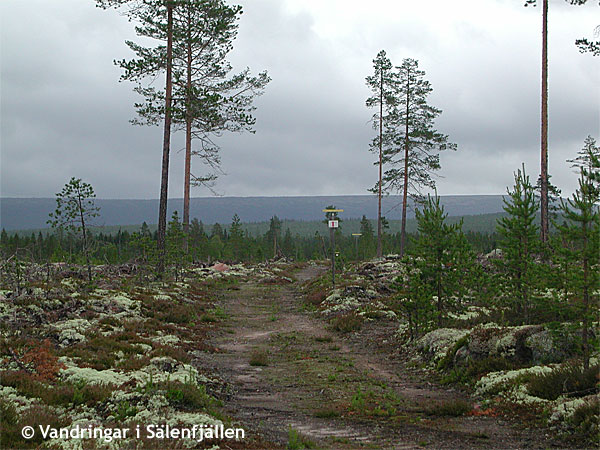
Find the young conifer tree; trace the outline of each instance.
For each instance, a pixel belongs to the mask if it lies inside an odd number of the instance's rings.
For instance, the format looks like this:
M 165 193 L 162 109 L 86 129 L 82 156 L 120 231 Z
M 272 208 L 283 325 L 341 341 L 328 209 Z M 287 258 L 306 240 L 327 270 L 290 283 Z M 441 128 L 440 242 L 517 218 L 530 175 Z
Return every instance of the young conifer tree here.
M 233 216 L 231 225 L 229 231 L 229 236 L 228 245 L 231 251 L 231 255 L 237 260 L 241 259 L 245 253 L 244 233 L 242 228 L 241 221 L 237 213 Z
M 420 282 L 426 286 L 430 299 L 435 298 L 437 321 L 437 326 L 442 327 L 448 309 L 459 306 L 461 297 L 466 293 L 467 281 L 474 263 L 474 255 L 462 231 L 462 221 L 456 224 L 448 224 L 446 220 L 448 215 L 440 204 L 440 200 L 436 193 L 434 197 L 428 196 L 422 210 L 416 210 L 416 216 L 418 227 L 418 235 L 416 239 L 414 253 L 414 264 L 420 271 Z
M 90 236 L 89 231 L 90 221 L 99 215 L 99 207 L 95 206 L 95 194 L 92 186 L 80 179 L 73 177 L 66 183 L 61 192 L 56 194 L 56 210 L 49 214 L 50 219 L 46 222 L 54 228 L 61 230 L 65 229 L 82 236 L 82 246 L 87 268 L 88 281 L 92 281 L 91 265 L 90 258 Z
M 185 238 L 185 234 L 183 231 L 181 222 L 177 211 L 173 211 L 171 220 L 168 224 L 166 239 L 167 262 L 173 267 L 176 281 L 179 281 L 179 274 L 184 272 L 182 270 L 185 266 L 187 261 L 186 254 L 182 250 L 183 242 Z
M 536 289 L 539 285 L 541 280 L 540 266 L 536 260 L 542 249 L 539 233 L 539 228 L 535 222 L 539 206 L 536 198 L 534 189 L 530 182 L 523 166 L 514 176 L 515 184 L 512 191 L 507 189 L 508 197 L 503 199 L 504 204 L 503 209 L 509 216 L 499 219 L 497 229 L 502 238 L 500 246 L 502 251 L 502 258 L 497 262 L 501 271 L 501 280 L 504 287 L 505 300 L 508 306 L 513 307 L 520 320 L 529 323 L 532 304 Z
M 567 290 L 567 295 L 578 304 L 578 316 L 583 322 L 582 338 L 583 356 L 585 369 L 589 368 L 590 351 L 589 346 L 589 325 L 598 310 L 599 300 L 598 289 L 600 285 L 600 215 L 597 204 L 600 200 L 600 195 L 594 185 L 592 178 L 581 168 L 578 189 L 567 202 L 562 202 L 562 214 L 565 221 L 557 227 L 562 245 L 558 246 L 555 257 L 559 267 L 565 267 L 569 269 L 567 274 L 570 282 Z

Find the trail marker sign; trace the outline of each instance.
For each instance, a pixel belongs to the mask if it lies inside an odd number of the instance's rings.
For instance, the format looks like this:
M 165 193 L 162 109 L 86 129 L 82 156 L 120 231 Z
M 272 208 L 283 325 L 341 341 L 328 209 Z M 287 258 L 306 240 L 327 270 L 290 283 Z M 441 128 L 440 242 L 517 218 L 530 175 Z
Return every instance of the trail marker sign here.
M 328 220 L 329 228 L 338 228 L 338 220 Z

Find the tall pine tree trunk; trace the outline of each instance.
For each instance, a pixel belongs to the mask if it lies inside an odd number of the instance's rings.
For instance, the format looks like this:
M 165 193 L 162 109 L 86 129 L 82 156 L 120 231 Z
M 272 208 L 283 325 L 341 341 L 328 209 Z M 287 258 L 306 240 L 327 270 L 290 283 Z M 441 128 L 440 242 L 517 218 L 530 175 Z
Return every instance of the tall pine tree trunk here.
M 378 218 L 377 241 L 377 256 L 378 258 L 382 256 L 382 216 L 381 212 L 382 194 L 382 168 L 383 160 L 382 156 L 383 142 L 383 88 L 384 90 L 383 70 L 381 73 L 380 97 L 379 134 L 379 174 L 378 197 Z
M 409 166 L 408 162 L 409 154 L 409 115 L 410 111 L 409 107 L 410 91 L 410 72 L 408 72 L 407 77 L 406 104 L 405 130 L 404 167 L 403 193 L 402 212 L 400 247 L 400 257 L 404 256 L 405 249 L 406 233 L 407 198 L 408 188 Z
M 184 187 L 183 221 L 184 243 L 184 249 L 187 254 L 188 248 L 188 243 L 190 200 L 191 159 L 192 147 L 192 114 L 191 107 L 192 85 L 192 54 L 190 28 L 192 27 L 189 7 L 188 9 L 187 26 L 188 27 L 187 40 L 187 65 L 186 69 L 187 73 L 186 86 L 186 126 L 185 149 Z
M 165 101 L 165 114 L 162 163 L 161 184 L 161 188 L 159 208 L 158 233 L 158 260 L 157 271 L 160 277 L 163 275 L 165 267 L 166 251 L 166 247 L 165 243 L 166 233 L 167 202 L 168 190 L 169 161 L 170 143 L 171 121 L 172 72 L 172 58 L 173 36 L 173 5 L 170 0 L 166 0 L 168 25 L 167 34 L 167 53 L 166 76 Z
M 582 340 L 584 369 L 589 369 L 589 353 L 588 330 L 589 291 L 589 269 L 588 246 L 588 234 L 587 225 L 584 221 L 582 225 L 583 231 L 582 235 L 583 235 L 584 242 L 582 254 L 583 254 L 583 321 Z
M 547 43 L 548 31 L 547 27 L 548 23 L 548 0 L 543 0 L 543 6 L 542 55 L 542 95 L 541 118 L 541 189 L 540 197 L 541 219 L 541 225 L 540 229 L 542 242 L 547 242 L 549 230 L 548 207 L 548 56 Z

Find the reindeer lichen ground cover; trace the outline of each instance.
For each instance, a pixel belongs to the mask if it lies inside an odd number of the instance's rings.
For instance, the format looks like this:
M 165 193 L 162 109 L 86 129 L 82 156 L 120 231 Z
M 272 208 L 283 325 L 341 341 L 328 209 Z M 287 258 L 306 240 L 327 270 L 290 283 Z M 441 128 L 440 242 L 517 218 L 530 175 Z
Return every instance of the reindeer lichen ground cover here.
M 331 289 L 327 265 L 279 263 L 188 268 L 178 282 L 157 283 L 128 267 L 95 266 L 93 285 L 78 277 L 79 268 L 55 264 L 49 280 L 45 266 L 25 266 L 20 282 L 8 278 L 0 297 L 1 342 L 0 403 L 2 414 L 2 448 L 89 448 L 413 448 L 496 448 L 500 441 L 505 448 L 588 447 L 596 442 L 598 421 L 598 360 L 594 356 L 587 371 L 569 361 L 576 355 L 576 332 L 570 324 L 498 325 L 505 312 L 491 305 L 481 305 L 473 295 L 451 312 L 445 325 L 412 339 L 394 287 L 398 277 L 411 276 L 411 265 L 394 256 L 346 267 L 339 275 L 336 291 Z M 180 429 L 201 426 L 241 427 L 247 432 L 243 440 L 156 439 L 149 436 L 84 440 L 44 437 L 38 432 L 31 440 L 21 437 L 22 426 L 131 428 L 160 424 Z
M 47 268 L 34 265 L 23 266 L 23 275 L 18 283 L 7 283 L 0 295 L 1 346 L 0 371 L 0 407 L 2 411 L 1 448 L 34 448 L 40 445 L 49 448 L 78 448 L 83 441 L 72 439 L 44 439 L 41 432 L 44 427 L 111 427 L 162 424 L 181 427 L 231 425 L 231 419 L 221 413 L 222 400 L 217 399 L 226 388 L 217 375 L 205 372 L 196 362 L 198 353 L 215 351 L 206 342 L 206 332 L 226 315 L 215 308 L 213 293 L 218 285 L 233 286 L 242 279 L 278 279 L 274 270 L 259 267 L 230 266 L 226 272 L 197 268 L 189 272 L 184 282 L 157 283 L 124 273 L 116 274 L 104 267 L 96 267 L 93 285 L 78 278 L 79 268 L 59 264 L 51 266 L 52 278 L 46 278 Z M 171 447 L 174 441 L 157 439 L 138 439 L 130 433 L 128 437 L 108 442 L 101 437 L 84 445 L 102 448 L 112 445 L 122 448 L 136 448 L 141 444 L 152 447 Z M 192 438 L 177 441 L 177 447 L 205 447 Z M 33 426 L 37 433 L 28 440 L 22 436 L 23 426 Z M 250 439 L 243 444 L 253 446 Z

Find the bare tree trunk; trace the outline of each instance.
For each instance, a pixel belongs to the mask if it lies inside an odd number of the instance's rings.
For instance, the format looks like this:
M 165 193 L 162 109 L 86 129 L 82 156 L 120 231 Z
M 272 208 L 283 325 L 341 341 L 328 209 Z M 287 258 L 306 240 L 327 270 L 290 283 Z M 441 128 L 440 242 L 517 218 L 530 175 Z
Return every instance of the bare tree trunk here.
M 410 74 L 408 71 L 407 78 L 406 103 L 405 132 L 405 142 L 404 169 L 403 192 L 402 215 L 400 246 L 400 257 L 404 256 L 405 249 L 406 233 L 407 200 L 409 168 L 408 160 L 409 156 L 409 119 L 410 79 Z
M 82 229 L 83 239 L 83 249 L 86 261 L 88 277 L 88 281 L 90 282 L 92 281 L 91 266 L 88 252 L 87 237 L 87 232 L 83 212 L 83 208 L 82 199 L 80 195 L 78 195 L 78 204 Z
M 548 57 L 547 42 L 548 32 L 547 28 L 548 22 L 548 0 L 543 0 L 543 4 L 542 57 L 542 95 L 541 118 L 541 190 L 540 198 L 541 208 L 541 238 L 542 242 L 547 242 L 549 230 L 548 207 Z
M 379 174 L 378 197 L 378 214 L 377 237 L 377 256 L 378 258 L 382 256 L 382 216 L 381 212 L 382 192 L 382 150 L 383 128 L 383 70 L 381 73 L 380 98 L 379 132 Z
M 588 326 L 589 295 L 589 263 L 588 252 L 587 225 L 584 221 L 583 226 L 584 245 L 582 253 L 583 257 L 583 317 L 582 343 L 583 351 L 583 359 L 584 369 L 589 369 L 589 357 Z
M 187 41 L 187 54 L 186 107 L 186 129 L 185 154 L 184 185 L 183 222 L 184 242 L 184 251 L 188 253 L 189 212 L 190 208 L 190 187 L 191 169 L 192 135 L 192 113 L 191 109 L 192 83 L 192 54 L 190 28 L 191 24 L 190 9 L 188 8 L 188 19 L 187 24 L 188 28 Z
M 161 278 L 165 271 L 166 248 L 165 244 L 168 189 L 169 161 L 171 124 L 171 107 L 172 85 L 172 63 L 173 31 L 173 5 L 170 0 L 166 0 L 168 25 L 167 36 L 167 53 L 166 76 L 165 103 L 165 115 L 162 164 L 161 185 L 161 189 L 159 209 L 158 232 L 158 260 L 157 271 Z

